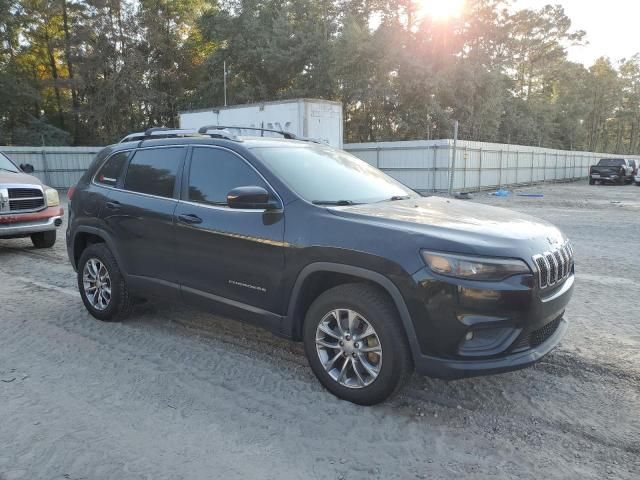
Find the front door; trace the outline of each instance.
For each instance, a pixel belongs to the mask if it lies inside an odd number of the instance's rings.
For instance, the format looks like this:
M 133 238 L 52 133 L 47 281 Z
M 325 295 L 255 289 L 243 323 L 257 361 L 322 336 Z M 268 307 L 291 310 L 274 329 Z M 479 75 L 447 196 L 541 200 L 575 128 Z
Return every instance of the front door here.
M 175 212 L 179 277 L 184 297 L 190 301 L 213 303 L 227 311 L 260 321 L 279 311 L 281 299 L 280 286 L 284 265 L 284 214 L 282 210 L 273 212 L 262 210 L 241 210 L 228 208 L 226 200 L 227 193 L 234 188 L 244 186 L 260 186 L 265 188 L 277 199 L 275 192 L 248 162 L 237 154 L 227 149 L 215 147 L 194 147 L 190 158 L 185 166 L 185 177 L 182 198 Z

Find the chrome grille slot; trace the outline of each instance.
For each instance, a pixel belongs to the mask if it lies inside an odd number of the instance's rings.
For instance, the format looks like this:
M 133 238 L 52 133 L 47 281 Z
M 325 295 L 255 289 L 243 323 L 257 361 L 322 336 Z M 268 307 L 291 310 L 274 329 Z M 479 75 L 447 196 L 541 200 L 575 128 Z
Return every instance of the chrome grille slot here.
M 28 188 L 12 188 L 8 189 L 9 199 L 32 198 L 32 197 L 41 198 L 42 196 L 42 191 L 38 189 Z
M 540 289 L 550 287 L 560 282 L 570 275 L 574 267 L 574 251 L 569 242 L 557 249 L 534 256 L 532 258 L 537 268 Z
M 557 277 L 557 279 L 561 279 L 564 275 L 564 262 L 561 255 L 559 250 L 555 250 L 553 254 L 558 266 Z

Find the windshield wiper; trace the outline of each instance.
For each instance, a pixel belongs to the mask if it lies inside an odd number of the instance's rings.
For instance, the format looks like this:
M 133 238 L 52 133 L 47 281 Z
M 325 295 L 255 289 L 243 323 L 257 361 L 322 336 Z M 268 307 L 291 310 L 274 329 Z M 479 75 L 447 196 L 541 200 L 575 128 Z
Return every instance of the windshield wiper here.
M 381 200 L 380 201 L 380 202 L 395 201 L 410 199 L 412 197 L 409 195 L 397 195 Z
M 357 203 L 350 200 L 315 200 L 311 202 L 315 205 L 328 205 L 345 206 L 356 205 Z
M 18 173 L 20 172 L 16 171 L 0 167 L 0 170 L 6 171 L 12 173 Z

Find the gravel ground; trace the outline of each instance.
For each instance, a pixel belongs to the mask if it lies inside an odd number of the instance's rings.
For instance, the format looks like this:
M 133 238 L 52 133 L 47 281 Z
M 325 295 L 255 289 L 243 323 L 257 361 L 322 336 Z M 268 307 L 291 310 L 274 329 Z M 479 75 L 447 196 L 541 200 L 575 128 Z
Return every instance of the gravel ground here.
M 0 241 L 0 479 L 224 479 L 269 478 L 279 479 L 440 478 L 640 478 L 640 332 L 638 307 L 640 215 L 640 187 L 594 186 L 576 183 L 528 187 L 517 192 L 544 192 L 544 198 L 519 197 L 497 198 L 481 192 L 473 201 L 502 205 L 546 219 L 561 227 L 572 240 L 577 254 L 578 278 L 574 297 L 566 313 L 571 329 L 560 346 L 535 367 L 507 374 L 450 382 L 414 377 L 401 395 L 378 407 L 364 408 L 334 398 L 320 387 L 307 365 L 301 347 L 254 328 L 183 307 L 145 309 L 125 323 L 100 323 L 87 314 L 77 293 L 74 274 L 67 260 L 63 238 L 52 250 L 36 251 L 24 240 Z

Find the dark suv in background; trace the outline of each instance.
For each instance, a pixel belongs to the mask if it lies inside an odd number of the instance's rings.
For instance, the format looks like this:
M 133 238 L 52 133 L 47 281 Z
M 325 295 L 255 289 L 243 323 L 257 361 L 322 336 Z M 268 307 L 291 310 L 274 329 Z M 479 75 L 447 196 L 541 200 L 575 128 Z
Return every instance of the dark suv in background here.
M 85 307 L 99 320 L 118 320 L 127 316 L 135 298 L 181 300 L 227 316 L 256 324 L 286 338 L 303 341 L 310 366 L 324 386 L 339 397 L 361 404 L 377 404 L 399 389 L 414 368 L 422 374 L 449 379 L 515 370 L 536 362 L 557 345 L 568 327 L 563 315 L 574 285 L 574 252 L 566 237 L 554 225 L 513 211 L 439 197 L 423 197 L 368 164 L 340 150 L 283 134 L 286 138 L 236 137 L 229 129 L 203 128 L 200 132 L 155 139 L 152 131 L 144 138 L 107 147 L 98 156 L 70 196 L 67 242 L 69 257 L 77 273 L 78 285 Z

